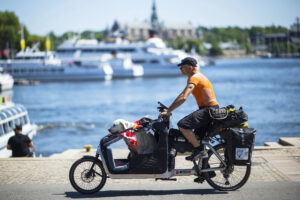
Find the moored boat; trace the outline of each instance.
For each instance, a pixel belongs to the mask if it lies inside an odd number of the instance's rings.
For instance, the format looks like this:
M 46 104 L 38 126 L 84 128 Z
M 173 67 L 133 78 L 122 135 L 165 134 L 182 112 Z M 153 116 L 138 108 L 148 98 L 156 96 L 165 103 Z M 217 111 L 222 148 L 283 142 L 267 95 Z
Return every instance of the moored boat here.
M 29 117 L 27 109 L 22 105 L 20 104 L 15 104 L 11 102 L 9 97 L 1 97 L 0 95 L 0 158 L 6 158 L 11 156 L 12 155 L 12 151 L 6 148 L 9 138 L 15 135 L 14 130 L 15 126 L 18 125 L 22 125 L 23 129 L 23 134 L 28 136 L 31 140 L 36 134 L 37 129 L 37 125 L 31 123 Z
M 61 60 L 56 58 L 53 52 L 49 51 L 43 52 L 36 49 L 30 49 L 28 48 L 24 51 L 22 50 L 17 54 L 15 59 L 11 59 L 0 61 L 0 65 L 3 69 L 5 73 L 11 74 L 16 81 L 21 81 L 25 80 L 32 81 L 70 81 L 93 80 L 101 80 L 110 79 L 112 76 L 112 70 L 110 66 L 104 63 L 99 63 L 98 65 L 88 66 L 82 66 L 76 65 L 72 62 L 66 63 L 62 63 Z
M 190 55 L 181 50 L 175 50 L 171 48 L 167 48 L 166 45 L 161 38 L 155 37 L 151 37 L 146 41 L 132 42 L 122 39 L 117 35 L 113 35 L 113 38 L 107 38 L 106 41 L 99 42 L 96 40 L 84 40 L 77 38 L 73 38 L 62 43 L 56 50 L 56 56 L 60 59 L 64 61 L 70 61 L 78 59 L 83 60 L 93 60 L 102 56 L 102 55 L 109 54 L 113 53 L 117 55 L 122 54 L 129 55 L 134 65 L 135 64 L 142 65 L 144 73 L 143 77 L 153 76 L 151 77 L 160 76 L 176 76 L 181 75 L 180 69 L 179 71 L 176 64 L 180 62 L 180 60 Z M 199 67 L 205 65 L 201 57 L 194 55 L 193 57 L 198 60 Z
M 14 84 L 14 80 L 11 75 L 2 73 L 3 71 L 2 67 L 0 67 L 0 92 L 7 91 L 5 90 L 10 90 L 12 89 Z

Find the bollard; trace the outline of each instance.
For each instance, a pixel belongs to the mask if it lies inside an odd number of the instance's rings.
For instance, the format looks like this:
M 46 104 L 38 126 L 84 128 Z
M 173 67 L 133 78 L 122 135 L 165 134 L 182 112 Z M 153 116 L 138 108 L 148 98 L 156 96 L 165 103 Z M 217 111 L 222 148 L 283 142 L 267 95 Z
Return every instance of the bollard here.
M 90 151 L 92 147 L 92 145 L 84 145 L 84 147 L 86 150 L 86 152 L 90 152 Z

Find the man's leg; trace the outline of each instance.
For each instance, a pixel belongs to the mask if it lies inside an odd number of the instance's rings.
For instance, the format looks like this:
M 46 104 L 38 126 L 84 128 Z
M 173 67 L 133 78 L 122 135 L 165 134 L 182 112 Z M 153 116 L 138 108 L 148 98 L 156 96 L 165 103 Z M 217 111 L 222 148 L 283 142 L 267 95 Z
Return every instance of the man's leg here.
M 191 156 L 186 157 L 187 160 L 192 160 L 196 159 L 200 156 L 205 157 L 207 157 L 207 153 L 205 150 L 203 145 L 200 145 L 195 135 L 192 130 L 193 129 L 201 127 L 205 127 L 208 122 L 207 121 L 207 116 L 208 114 L 205 109 L 199 109 L 180 120 L 177 125 L 184 136 L 193 146 L 194 150 Z
M 206 151 L 205 150 L 203 145 L 200 145 L 195 135 L 192 130 L 188 129 L 186 129 L 179 127 L 179 129 L 187 140 L 193 145 L 194 149 L 194 150 L 191 156 L 186 157 L 186 160 L 190 160 L 191 161 L 198 158 L 200 156 L 204 158 L 206 158 L 208 156 Z
M 192 144 L 194 148 L 198 148 L 200 145 L 197 139 L 196 138 L 196 137 L 192 130 L 188 129 L 186 129 L 179 127 L 179 129 L 187 140 Z

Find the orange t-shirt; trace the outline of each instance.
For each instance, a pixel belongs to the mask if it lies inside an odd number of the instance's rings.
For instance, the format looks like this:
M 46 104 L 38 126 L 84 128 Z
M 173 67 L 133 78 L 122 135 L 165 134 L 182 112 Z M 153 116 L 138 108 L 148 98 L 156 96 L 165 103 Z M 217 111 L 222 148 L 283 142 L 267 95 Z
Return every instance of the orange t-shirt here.
M 192 92 L 192 93 L 196 100 L 199 107 L 202 106 L 213 106 L 218 104 L 212 86 L 210 82 L 203 74 L 199 73 L 197 73 L 190 77 L 187 82 L 189 84 L 194 84 L 195 86 L 195 87 Z

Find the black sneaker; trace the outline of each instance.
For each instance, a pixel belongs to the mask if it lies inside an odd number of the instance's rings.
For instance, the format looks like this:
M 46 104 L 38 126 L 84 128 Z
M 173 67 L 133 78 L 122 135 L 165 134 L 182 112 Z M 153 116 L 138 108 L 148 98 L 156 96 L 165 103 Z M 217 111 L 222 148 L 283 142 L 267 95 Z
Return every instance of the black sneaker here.
M 192 154 L 191 156 L 186 157 L 186 160 L 192 161 L 200 157 L 205 158 L 209 157 L 208 156 L 207 152 L 206 151 L 199 148 L 196 148 Z

